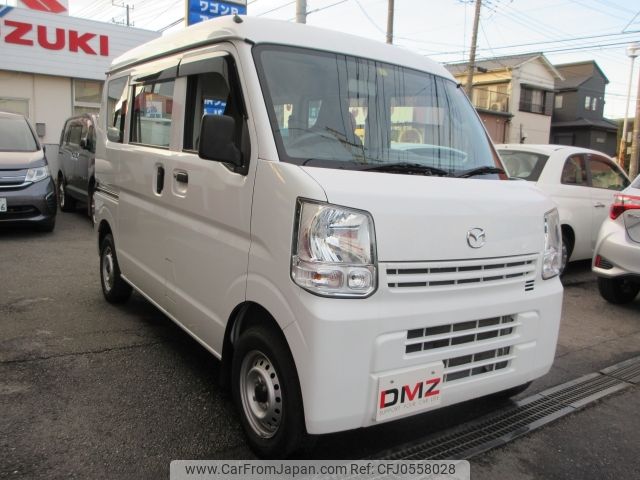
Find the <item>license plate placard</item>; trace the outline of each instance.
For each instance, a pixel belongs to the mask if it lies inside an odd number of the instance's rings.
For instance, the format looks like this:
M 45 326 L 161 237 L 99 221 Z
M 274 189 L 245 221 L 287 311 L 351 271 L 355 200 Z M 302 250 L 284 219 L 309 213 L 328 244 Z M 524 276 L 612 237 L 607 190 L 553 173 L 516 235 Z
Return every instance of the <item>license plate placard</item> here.
M 7 212 L 7 202 L 6 198 L 0 198 L 0 213 Z
M 404 370 L 379 377 L 376 403 L 376 422 L 428 410 L 438 406 L 442 400 L 442 394 L 441 389 L 444 366 L 442 362 L 435 362 L 408 370 Z

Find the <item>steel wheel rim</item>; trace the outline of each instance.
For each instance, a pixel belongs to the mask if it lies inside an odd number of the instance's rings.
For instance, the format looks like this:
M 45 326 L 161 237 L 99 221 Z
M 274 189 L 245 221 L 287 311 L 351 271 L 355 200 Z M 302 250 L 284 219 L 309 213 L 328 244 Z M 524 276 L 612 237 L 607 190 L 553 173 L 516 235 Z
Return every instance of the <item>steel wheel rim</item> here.
M 277 371 L 268 357 L 260 351 L 253 350 L 244 357 L 240 370 L 240 389 L 243 411 L 253 431 L 262 438 L 271 438 L 277 433 L 282 421 L 283 403 L 283 397 Z
M 65 191 L 63 181 L 64 180 L 60 179 L 58 187 L 58 191 L 59 195 L 58 194 L 59 199 L 60 207 L 64 209 L 65 203 Z
M 108 293 L 112 290 L 115 276 L 114 271 L 114 263 L 113 252 L 110 246 L 106 246 L 103 253 L 102 266 L 102 275 L 104 287 L 106 292 Z

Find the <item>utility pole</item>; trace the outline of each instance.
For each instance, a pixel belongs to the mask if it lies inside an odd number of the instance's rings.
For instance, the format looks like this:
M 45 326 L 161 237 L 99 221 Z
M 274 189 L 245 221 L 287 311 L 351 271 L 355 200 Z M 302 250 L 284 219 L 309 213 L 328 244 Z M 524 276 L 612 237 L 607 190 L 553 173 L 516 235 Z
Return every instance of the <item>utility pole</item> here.
M 626 50 L 628 56 L 631 60 L 631 65 L 629 75 L 628 87 L 625 108 L 625 113 L 623 121 L 623 126 L 618 155 L 618 163 L 623 169 L 624 167 L 627 149 L 627 139 L 626 141 L 627 134 L 629 106 L 634 68 L 634 62 L 640 51 L 640 44 L 635 43 L 628 46 Z
M 634 179 L 638 174 L 638 168 L 640 149 L 640 100 L 640 74 L 639 76 L 637 97 L 636 100 L 636 107 L 632 138 L 632 145 L 629 169 L 629 178 Z
M 468 69 L 466 85 L 465 89 L 469 98 L 473 97 L 472 96 L 472 90 L 473 76 L 475 68 L 475 62 L 478 30 L 480 18 L 481 6 L 482 3 L 481 0 L 476 0 L 472 37 Z
M 133 22 L 130 22 L 130 10 L 131 10 L 135 9 L 133 5 L 125 4 L 124 2 L 120 3 L 117 3 L 113 0 L 112 1 L 112 5 L 126 9 L 126 26 L 133 26 Z M 115 18 L 112 19 L 113 23 L 124 23 L 121 21 L 116 21 Z
M 306 22 L 307 8 L 307 4 L 306 0 L 297 0 L 296 3 L 296 22 L 299 23 L 305 24 Z
M 388 8 L 387 25 L 386 44 L 393 44 L 393 35 L 394 13 L 394 0 L 388 0 Z

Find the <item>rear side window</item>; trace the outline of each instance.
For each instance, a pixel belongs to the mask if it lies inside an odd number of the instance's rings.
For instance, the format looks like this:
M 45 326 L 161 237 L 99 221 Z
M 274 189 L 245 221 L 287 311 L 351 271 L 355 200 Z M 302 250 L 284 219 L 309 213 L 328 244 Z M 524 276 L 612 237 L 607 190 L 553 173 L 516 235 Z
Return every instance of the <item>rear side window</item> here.
M 627 187 L 629 183 L 627 179 L 608 161 L 604 159 L 596 157 L 590 157 L 589 166 L 590 164 L 592 187 L 619 191 Z
M 27 122 L 23 117 L 0 117 L 0 151 L 38 151 L 38 145 L 32 131 Z
M 561 183 L 564 184 L 569 185 L 588 186 L 588 181 L 586 172 L 584 155 L 573 155 L 566 160 L 561 177 Z
M 167 81 L 146 83 L 135 86 L 133 103 L 130 142 L 165 148 L 169 148 L 171 133 L 174 80 Z
M 127 86 L 128 78 L 124 77 L 109 81 L 107 89 L 106 122 L 108 140 L 119 143 L 123 143 L 124 134 L 125 120 L 127 109 Z
M 515 177 L 530 181 L 537 181 L 549 157 L 545 155 L 531 152 L 507 150 L 499 150 L 499 153 L 506 167 L 510 177 Z

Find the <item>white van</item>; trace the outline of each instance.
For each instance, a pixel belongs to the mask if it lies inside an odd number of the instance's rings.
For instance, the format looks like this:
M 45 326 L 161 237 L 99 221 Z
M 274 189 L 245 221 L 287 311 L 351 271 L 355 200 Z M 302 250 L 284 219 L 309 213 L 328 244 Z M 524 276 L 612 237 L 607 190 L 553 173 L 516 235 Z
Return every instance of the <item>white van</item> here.
M 116 59 L 108 73 L 98 131 L 95 201 L 102 287 L 108 302 L 126 301 L 133 287 L 219 359 L 238 406 L 251 447 L 262 457 L 281 457 L 303 446 L 310 435 L 370 426 L 497 392 L 511 393 L 551 369 L 561 314 L 562 288 L 558 278 L 561 244 L 557 212 L 548 198 L 526 182 L 509 181 L 478 116 L 450 74 L 440 65 L 399 48 L 309 26 L 245 17 L 228 17 L 205 22 L 150 42 Z

